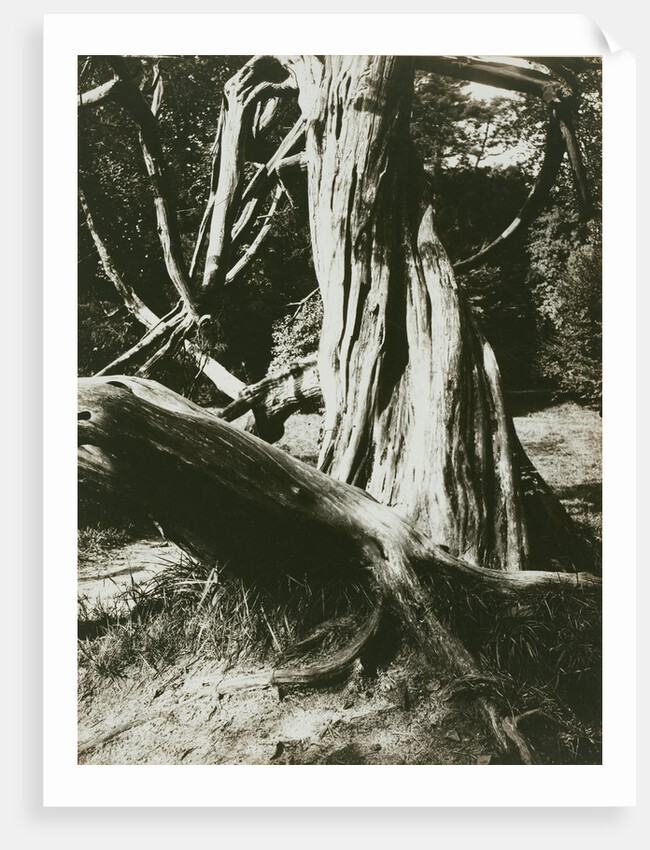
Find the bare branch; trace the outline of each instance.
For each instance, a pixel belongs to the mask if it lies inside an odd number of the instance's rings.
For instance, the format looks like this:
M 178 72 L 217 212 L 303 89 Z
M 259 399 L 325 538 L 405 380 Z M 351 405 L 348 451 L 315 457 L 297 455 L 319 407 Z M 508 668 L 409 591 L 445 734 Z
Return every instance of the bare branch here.
M 417 56 L 416 67 L 422 70 L 456 78 L 523 93 L 543 96 L 545 89 L 548 85 L 559 85 L 552 77 L 534 69 L 490 61 L 474 57 L 446 56 Z
M 83 190 L 79 188 L 78 193 L 81 206 L 84 213 L 87 225 L 103 266 L 104 271 L 115 287 L 127 308 L 141 324 L 150 329 L 159 324 L 159 319 L 144 303 L 130 286 L 124 282 L 113 263 L 106 245 L 97 231 Z
M 553 113 L 549 120 L 544 158 L 535 182 L 526 199 L 516 216 L 507 228 L 495 239 L 489 244 L 473 255 L 454 264 L 453 268 L 456 273 L 466 272 L 485 262 L 515 234 L 519 232 L 531 222 L 540 209 L 547 197 L 556 179 L 564 154 L 564 148 L 558 120 Z
M 295 92 L 295 84 L 292 77 L 272 57 L 258 56 L 251 60 L 225 84 L 224 93 L 227 109 L 222 111 L 223 119 L 219 143 L 218 177 L 215 182 L 216 163 L 213 169 L 213 193 L 208 242 L 201 289 L 203 303 L 210 301 L 225 282 L 232 251 L 232 234 L 239 205 L 242 200 L 246 141 L 252 130 L 258 100 L 262 97 L 276 97 Z
M 151 338 L 147 335 L 128 352 L 124 356 L 123 364 L 138 354 L 141 350 L 150 348 L 154 343 L 164 341 L 169 330 L 173 330 L 185 315 L 183 311 L 176 315 L 177 307 L 162 320 L 146 306 L 132 288 L 126 284 L 115 268 L 106 245 L 97 231 L 83 191 L 79 188 L 79 197 L 89 230 L 106 274 L 112 282 L 127 308 L 137 320 L 151 332 Z M 234 399 L 246 385 L 230 373 L 217 361 L 201 352 L 198 347 L 185 339 L 184 344 L 186 349 L 194 359 L 201 370 L 222 394 Z M 109 364 L 102 372 L 111 369 L 113 364 Z
M 133 346 L 95 374 L 96 377 L 113 374 L 123 371 L 144 356 L 153 348 L 158 349 L 172 331 L 182 320 L 182 314 L 175 313 L 164 318 L 155 326 L 146 332 L 144 336 Z
M 147 104 L 142 94 L 130 78 L 123 58 L 114 56 L 109 60 L 120 81 L 120 85 L 116 90 L 116 99 L 125 108 L 136 124 L 147 171 L 151 179 L 159 235 L 168 273 L 184 304 L 189 315 L 198 321 L 199 315 L 191 291 L 190 285 L 183 258 L 176 215 L 170 192 L 161 144 L 155 115 Z M 160 76 L 154 94 L 154 108 L 159 109 L 162 90 Z
M 258 252 L 262 244 L 270 232 L 273 218 L 276 213 L 282 197 L 285 195 L 284 188 L 280 185 L 276 189 L 271 205 L 268 212 L 264 217 L 264 221 L 254 240 L 237 262 L 227 273 L 225 281 L 226 284 L 233 282 L 250 263 L 254 258 Z
M 113 95 L 115 87 L 118 85 L 119 81 L 116 76 L 110 80 L 85 93 L 80 94 L 78 98 L 78 107 L 96 105 L 109 98 Z
M 259 168 L 243 192 L 242 199 L 243 209 L 238 220 L 234 223 L 231 237 L 233 249 L 237 247 L 251 222 L 258 212 L 268 190 L 283 168 L 288 167 L 303 161 L 304 153 L 290 154 L 303 141 L 305 126 L 301 118 L 289 132 L 267 163 Z
M 317 356 L 313 355 L 291 363 L 288 367 L 276 373 L 268 375 L 257 383 L 244 387 L 235 400 L 220 412 L 220 417 L 229 422 L 236 420 L 249 410 L 262 407 L 268 419 L 283 422 L 294 412 L 301 409 L 312 409 L 314 405 L 322 402 L 322 394 L 318 374 Z
M 318 286 L 314 289 L 303 298 L 296 302 L 290 302 L 287 306 L 293 307 L 297 308 L 288 321 L 290 322 L 294 320 L 298 314 L 301 308 L 313 297 L 320 292 L 320 288 Z
M 154 117 L 157 117 L 162 103 L 162 99 L 164 91 L 164 82 L 160 70 L 159 62 L 154 65 L 154 75 L 152 85 L 152 90 L 153 94 L 151 107 L 151 111 Z

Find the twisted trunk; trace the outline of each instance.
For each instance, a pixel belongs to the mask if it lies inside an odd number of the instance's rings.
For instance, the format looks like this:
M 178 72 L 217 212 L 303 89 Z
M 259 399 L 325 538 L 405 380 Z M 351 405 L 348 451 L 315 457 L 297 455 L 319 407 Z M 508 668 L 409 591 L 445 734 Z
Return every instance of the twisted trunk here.
M 393 506 L 426 534 L 466 560 L 499 569 L 516 570 L 529 566 L 530 558 L 526 522 L 497 365 L 491 349 L 464 308 L 448 258 L 435 232 L 432 208 L 423 201 L 420 167 L 408 135 L 413 66 L 409 59 L 396 57 L 333 57 L 328 59 L 322 84 L 317 93 L 307 135 L 307 152 L 313 252 L 325 310 L 318 365 L 325 403 L 325 436 L 320 458 L 320 469 L 367 490 L 379 501 Z
M 590 575 L 497 571 L 476 566 L 453 557 L 422 535 L 413 525 L 357 488 L 337 481 L 255 437 L 237 429 L 155 382 L 134 377 L 82 379 L 79 383 L 79 483 L 104 495 L 108 492 L 155 518 L 168 537 L 200 560 L 231 564 L 240 574 L 312 572 L 321 573 L 366 571 L 377 601 L 376 611 L 363 623 L 346 648 L 325 661 L 301 669 L 294 666 L 276 669 L 270 680 L 276 684 L 317 681 L 343 672 L 377 630 L 382 610 L 387 607 L 397 614 L 435 666 L 455 677 L 480 676 L 480 670 L 473 656 L 433 613 L 429 596 L 417 577 L 421 569 L 431 572 L 442 582 L 476 590 L 476 581 L 516 601 L 518 591 L 540 584 L 542 592 L 551 585 L 569 583 L 598 591 L 599 580 Z M 481 700 L 484 713 L 504 749 L 509 738 L 517 745 L 523 761 L 529 758 L 499 710 L 488 700 Z

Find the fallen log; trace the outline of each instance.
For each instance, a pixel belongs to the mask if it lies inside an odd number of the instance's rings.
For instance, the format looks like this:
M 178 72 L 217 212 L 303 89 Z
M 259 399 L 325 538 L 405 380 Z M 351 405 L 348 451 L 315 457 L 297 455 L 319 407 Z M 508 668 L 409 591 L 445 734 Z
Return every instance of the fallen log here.
M 200 561 L 226 563 L 243 576 L 272 571 L 282 573 L 301 568 L 316 574 L 365 570 L 378 600 L 376 609 L 330 662 L 275 671 L 272 683 L 318 681 L 341 672 L 359 653 L 376 632 L 380 608 L 397 614 L 432 662 L 455 676 L 475 676 L 480 672 L 476 661 L 459 640 L 446 629 L 434 613 L 418 574 L 422 569 L 443 576 L 469 577 L 509 595 L 524 587 L 565 584 L 598 589 L 600 579 L 587 574 L 495 571 L 462 561 L 428 539 L 392 509 L 375 501 L 359 488 L 339 482 L 257 438 L 234 427 L 156 382 L 122 376 L 79 380 L 79 481 L 97 493 L 112 492 L 155 519 L 168 537 Z M 483 699 L 483 709 L 503 747 L 513 742 L 525 762 L 527 751 L 495 705 Z

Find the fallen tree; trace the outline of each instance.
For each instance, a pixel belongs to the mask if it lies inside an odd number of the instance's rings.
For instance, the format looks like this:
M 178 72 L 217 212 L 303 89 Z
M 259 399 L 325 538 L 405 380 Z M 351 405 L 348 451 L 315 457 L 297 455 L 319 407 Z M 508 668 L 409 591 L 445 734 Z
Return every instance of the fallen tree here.
M 306 567 L 311 575 L 337 570 L 364 571 L 371 576 L 375 608 L 343 650 L 306 667 L 292 666 L 276 669 L 269 681 L 274 684 L 316 683 L 344 672 L 379 629 L 382 611 L 389 610 L 398 616 L 434 665 L 455 677 L 479 677 L 482 673 L 475 659 L 436 617 L 418 575 L 424 573 L 455 584 L 467 580 L 516 602 L 519 592 L 562 584 L 597 594 L 601 580 L 589 574 L 491 570 L 464 561 L 435 545 L 392 509 L 377 502 L 361 489 L 339 482 L 249 434 L 235 428 L 157 383 L 128 377 L 81 379 L 79 391 L 79 475 L 82 486 L 103 496 L 108 492 L 157 520 L 166 536 L 201 561 L 228 563 L 249 578 L 262 571 L 292 573 Z M 513 740 L 523 761 L 531 760 L 527 747 L 508 718 L 488 699 L 482 705 L 502 746 Z
M 120 96 L 138 124 L 147 167 L 156 179 L 156 209 L 166 262 L 182 304 L 160 324 L 145 314 L 147 334 L 129 355 L 102 371 L 109 373 L 146 354 L 145 366 L 181 343 L 195 347 L 199 363 L 206 353 L 224 292 L 260 248 L 284 192 L 282 170 L 306 166 L 312 251 L 325 313 L 317 369 L 312 361 L 244 389 L 220 373 L 221 390 L 233 400 L 216 417 L 154 382 L 120 376 L 80 381 L 79 461 L 81 481 L 98 494 L 112 491 L 155 519 L 169 537 L 202 562 L 226 562 L 241 575 L 304 568 L 313 575 L 334 570 L 361 571 L 371 577 L 376 606 L 343 650 L 312 665 L 275 669 L 275 683 L 315 682 L 342 672 L 377 631 L 387 608 L 403 622 L 431 661 L 455 677 L 481 677 L 479 662 L 434 613 L 421 576 L 445 583 L 470 583 L 473 595 L 485 588 L 516 601 L 519 592 L 564 585 L 597 595 L 601 582 L 589 572 L 593 553 L 575 533 L 568 516 L 525 455 L 506 409 L 499 371 L 492 349 L 473 321 L 437 232 L 419 161 L 409 139 L 410 98 L 416 61 L 413 57 L 260 56 L 252 58 L 227 86 L 213 159 L 211 190 L 190 268 L 195 274 L 205 249 L 201 280 L 185 272 L 177 250 L 172 206 L 166 200 L 153 125 L 122 61 L 111 60 L 118 82 L 82 99 L 84 103 Z M 571 140 L 566 117 L 566 86 L 544 71 L 524 72 L 480 65 L 480 74 L 539 89 L 549 106 L 549 153 L 521 216 L 532 216 L 557 169 L 561 139 Z M 284 417 L 323 394 L 324 436 L 317 471 L 226 423 L 252 409 L 260 435 L 276 440 Z M 296 97 L 302 114 L 270 160 L 246 183 L 246 151 L 271 124 L 286 97 Z M 481 696 L 482 707 L 501 746 L 515 745 L 523 762 L 531 762 L 530 750 L 504 708 Z M 142 322 L 143 308 L 124 284 L 118 290 Z

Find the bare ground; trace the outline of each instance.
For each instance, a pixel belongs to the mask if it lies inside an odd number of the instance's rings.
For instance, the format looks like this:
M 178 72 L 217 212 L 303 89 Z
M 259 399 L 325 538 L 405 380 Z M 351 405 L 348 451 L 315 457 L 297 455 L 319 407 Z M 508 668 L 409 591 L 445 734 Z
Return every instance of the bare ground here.
M 488 764 L 500 761 L 473 708 L 451 699 L 434 675 L 419 668 L 419 660 L 403 652 L 386 669 L 371 674 L 359 666 L 347 681 L 325 688 L 279 690 L 261 686 L 230 691 L 229 682 L 261 671 L 244 663 L 228 670 L 195 656 L 173 668 L 158 671 L 141 664 L 126 675 L 79 695 L 79 762 L 85 764 Z M 600 531 L 601 423 L 599 415 L 573 404 L 560 404 L 514 420 L 522 442 L 548 483 L 555 488 L 576 520 Z M 87 609 L 98 599 L 106 601 L 172 563 L 181 555 L 171 543 L 158 539 L 136 541 L 79 559 L 79 594 Z M 313 415 L 291 417 L 281 446 L 307 462 L 314 462 L 321 418 Z

